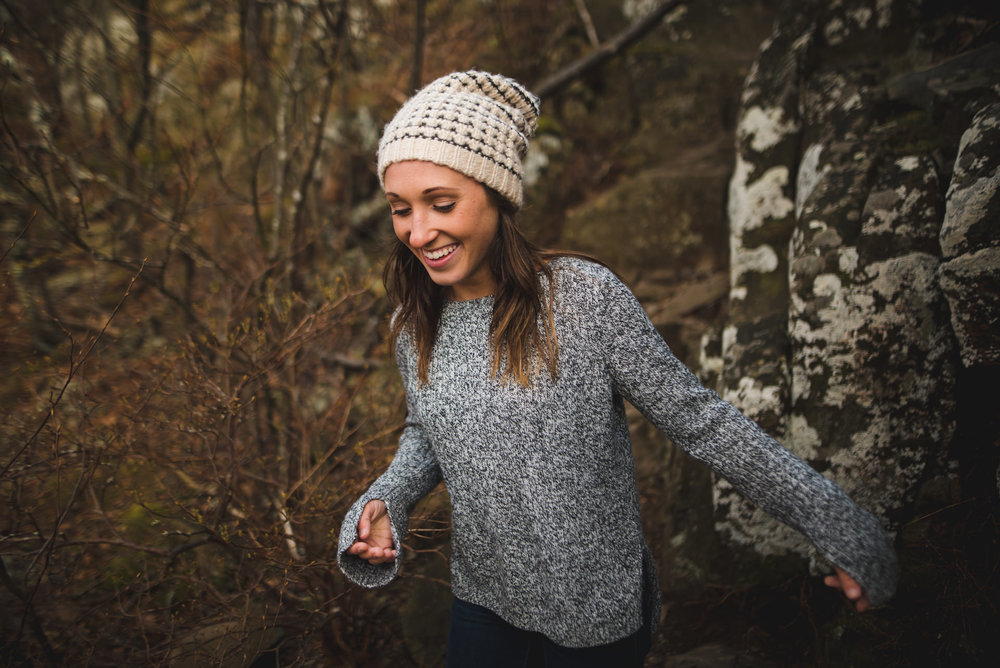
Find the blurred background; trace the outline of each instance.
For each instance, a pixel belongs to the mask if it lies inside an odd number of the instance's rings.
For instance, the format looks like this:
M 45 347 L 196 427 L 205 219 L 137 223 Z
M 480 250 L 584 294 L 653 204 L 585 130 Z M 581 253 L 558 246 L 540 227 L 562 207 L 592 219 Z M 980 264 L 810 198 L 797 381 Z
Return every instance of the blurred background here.
M 660 569 L 665 611 L 647 666 L 994 664 L 998 655 L 998 371 L 1000 63 L 1000 11 L 994 2 L 879 1 L 671 0 L 232 0 L 5 0 L 0 3 L 0 401 L 0 666 L 442 666 L 448 610 L 448 501 L 442 487 L 419 505 L 397 583 L 377 592 L 349 585 L 336 567 L 336 540 L 344 510 L 390 462 L 403 419 L 402 390 L 386 339 L 389 310 L 379 276 L 392 227 L 373 166 L 380 130 L 414 89 L 452 70 L 482 69 L 512 76 L 542 97 L 542 115 L 529 158 L 522 226 L 536 243 L 594 253 L 625 278 L 677 355 L 713 387 L 886 521 L 899 547 L 904 579 L 894 603 L 859 617 L 817 577 L 828 568 L 798 536 L 764 517 L 630 412 L 646 532 Z

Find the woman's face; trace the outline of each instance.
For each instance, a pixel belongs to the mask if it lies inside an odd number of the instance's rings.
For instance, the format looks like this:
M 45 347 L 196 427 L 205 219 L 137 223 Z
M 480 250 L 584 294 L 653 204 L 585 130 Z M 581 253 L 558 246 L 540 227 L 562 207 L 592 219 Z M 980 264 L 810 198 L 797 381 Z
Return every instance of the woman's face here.
M 491 295 L 495 290 L 495 281 L 489 266 L 488 251 L 498 231 L 499 212 L 483 186 L 474 180 L 449 168 L 423 161 L 408 161 L 391 164 L 386 170 L 384 179 L 386 194 L 392 213 L 395 234 L 420 260 L 435 283 L 450 289 L 449 298 L 461 301 Z

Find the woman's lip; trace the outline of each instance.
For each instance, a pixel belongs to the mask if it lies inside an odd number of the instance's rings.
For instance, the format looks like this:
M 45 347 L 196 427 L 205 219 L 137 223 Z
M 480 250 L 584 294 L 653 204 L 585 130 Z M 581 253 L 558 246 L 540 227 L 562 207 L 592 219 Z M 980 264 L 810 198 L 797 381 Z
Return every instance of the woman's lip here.
M 421 249 L 421 256 L 427 265 L 432 268 L 439 268 L 445 265 L 453 256 L 459 245 L 456 243 L 434 250 L 435 253 L 445 250 L 448 250 L 444 255 L 434 258 L 428 256 L 426 250 Z

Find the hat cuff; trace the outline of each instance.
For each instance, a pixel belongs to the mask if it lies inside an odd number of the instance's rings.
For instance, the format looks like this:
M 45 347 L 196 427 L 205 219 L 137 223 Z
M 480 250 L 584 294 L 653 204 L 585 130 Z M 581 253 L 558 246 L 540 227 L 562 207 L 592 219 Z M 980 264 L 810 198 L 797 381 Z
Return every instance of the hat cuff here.
M 523 191 L 521 183 L 521 177 L 503 165 L 472 150 L 447 142 L 437 141 L 424 137 L 409 137 L 394 141 L 380 148 L 379 153 L 378 174 L 381 185 L 385 186 L 384 179 L 385 171 L 391 164 L 411 160 L 425 161 L 450 168 L 496 191 L 519 209 L 523 202 Z

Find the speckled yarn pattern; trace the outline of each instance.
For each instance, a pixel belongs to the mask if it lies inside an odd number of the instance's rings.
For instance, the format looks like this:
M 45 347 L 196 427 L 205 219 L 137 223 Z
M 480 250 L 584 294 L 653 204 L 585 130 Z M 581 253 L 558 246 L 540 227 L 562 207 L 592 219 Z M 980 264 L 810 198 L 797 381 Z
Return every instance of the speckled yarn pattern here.
M 490 377 L 488 339 L 493 297 L 445 305 L 426 383 L 418 384 L 416 353 L 411 340 L 401 336 L 396 353 L 407 397 L 408 415 L 395 460 L 348 512 L 340 532 L 339 565 L 352 581 L 368 587 L 384 586 L 394 578 L 400 563 L 373 565 L 344 553 L 356 538 L 360 513 L 366 501 L 378 497 L 387 503 L 397 546 L 407 532 L 410 509 L 443 478 L 452 501 L 452 585 L 454 596 L 490 609 L 515 626 L 542 633 L 560 645 L 578 647 L 608 643 L 637 631 L 645 615 L 655 623 L 658 597 L 649 551 L 644 541 L 624 400 L 629 401 L 680 447 L 709 466 L 767 512 L 805 534 L 825 557 L 848 572 L 862 585 L 875 605 L 893 595 L 898 575 L 895 550 L 877 519 L 851 501 L 839 486 L 820 475 L 703 384 L 673 355 L 631 292 L 605 267 L 571 257 L 554 260 L 555 325 L 559 343 L 559 378 L 543 374 L 529 389 Z

